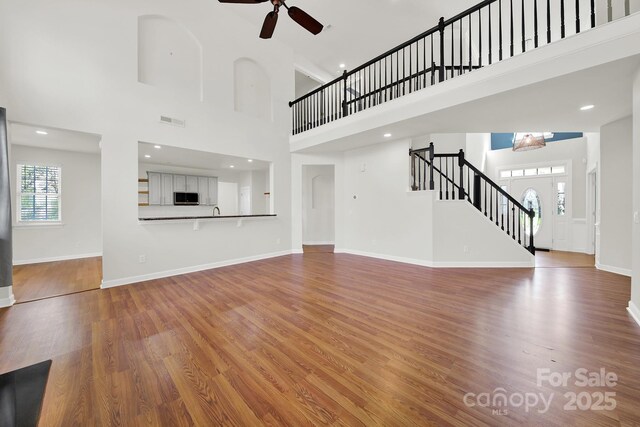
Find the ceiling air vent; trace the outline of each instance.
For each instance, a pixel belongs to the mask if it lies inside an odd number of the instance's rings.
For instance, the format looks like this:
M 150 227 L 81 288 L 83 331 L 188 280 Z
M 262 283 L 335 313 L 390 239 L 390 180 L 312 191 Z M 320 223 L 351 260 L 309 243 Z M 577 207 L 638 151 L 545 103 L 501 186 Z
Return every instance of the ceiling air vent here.
M 162 123 L 185 128 L 185 121 L 179 119 L 173 118 L 166 116 L 160 116 L 160 122 Z

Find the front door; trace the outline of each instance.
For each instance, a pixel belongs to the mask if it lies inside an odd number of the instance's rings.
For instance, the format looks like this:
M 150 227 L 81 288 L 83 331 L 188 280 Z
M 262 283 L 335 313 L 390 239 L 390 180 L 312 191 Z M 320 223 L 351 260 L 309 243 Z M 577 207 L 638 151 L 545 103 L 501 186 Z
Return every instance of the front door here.
M 535 247 L 542 249 L 551 249 L 553 244 L 553 232 L 554 218 L 553 214 L 554 198 L 553 177 L 541 177 L 511 180 L 510 194 L 527 208 L 531 205 L 536 212 L 533 229 Z M 527 235 L 529 231 L 528 224 L 525 228 Z

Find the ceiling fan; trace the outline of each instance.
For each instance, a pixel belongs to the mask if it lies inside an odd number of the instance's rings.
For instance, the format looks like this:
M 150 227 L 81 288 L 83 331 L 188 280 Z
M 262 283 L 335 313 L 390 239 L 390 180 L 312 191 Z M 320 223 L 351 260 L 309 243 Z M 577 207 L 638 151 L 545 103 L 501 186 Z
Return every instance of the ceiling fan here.
M 274 10 L 268 13 L 266 17 L 260 34 L 260 38 L 267 39 L 272 38 L 278 18 L 279 8 L 283 5 L 287 10 L 289 15 L 293 20 L 313 34 L 316 35 L 322 31 L 323 25 L 301 9 L 295 6 L 289 7 L 285 4 L 285 0 L 217 0 L 221 3 L 252 4 L 270 1 L 274 6 Z

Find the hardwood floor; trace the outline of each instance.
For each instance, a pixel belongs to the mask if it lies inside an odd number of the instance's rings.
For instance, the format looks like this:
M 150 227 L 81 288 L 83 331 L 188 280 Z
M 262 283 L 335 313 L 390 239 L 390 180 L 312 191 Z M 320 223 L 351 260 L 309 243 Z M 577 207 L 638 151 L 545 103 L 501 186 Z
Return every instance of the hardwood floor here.
M 334 251 L 335 245 L 303 245 L 303 252 L 306 253 L 334 253 Z
M 398 426 L 421 425 L 562 425 L 640 425 L 640 330 L 625 310 L 630 294 L 630 278 L 586 268 L 500 269 L 433 269 L 348 255 L 347 254 L 293 255 L 105 290 L 94 291 L 17 305 L 0 311 L 0 373 L 51 358 L 53 363 L 39 426 L 144 425 L 153 426 L 210 425 L 375 425 Z M 511 405 L 503 415 L 494 414 L 491 407 L 467 406 L 463 400 L 467 393 L 492 393 L 501 387 L 508 393 L 543 393 L 546 399 L 555 392 L 548 413 Z M 580 388 L 572 382 L 560 387 L 537 386 L 537 368 L 549 368 L 554 372 L 574 372 L 579 369 L 615 371 L 619 381 L 614 388 Z M 615 392 L 616 407 L 613 411 L 564 410 L 566 392 Z
M 535 264 L 537 268 L 574 267 L 595 267 L 595 256 L 581 253 L 558 251 L 551 251 L 547 252 L 541 251 L 537 251 L 535 258 Z
M 13 290 L 17 303 L 31 301 L 54 296 L 65 295 L 99 288 L 102 280 L 102 257 L 97 257 L 33 264 L 13 266 Z

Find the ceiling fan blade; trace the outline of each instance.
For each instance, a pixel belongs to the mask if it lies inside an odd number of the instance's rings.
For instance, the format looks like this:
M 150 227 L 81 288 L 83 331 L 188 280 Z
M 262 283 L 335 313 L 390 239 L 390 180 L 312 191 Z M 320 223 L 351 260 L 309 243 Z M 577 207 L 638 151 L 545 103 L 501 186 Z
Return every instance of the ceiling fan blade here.
M 221 3 L 227 3 L 246 4 L 252 4 L 265 2 L 270 0 L 217 0 Z
M 265 18 L 262 29 L 260 34 L 260 38 L 265 39 L 270 39 L 274 32 L 277 22 L 278 18 L 278 14 L 274 11 L 269 12 Z
M 316 35 L 320 33 L 323 29 L 323 25 L 315 19 L 298 7 L 293 6 L 288 9 L 288 14 L 293 20 L 313 34 Z

